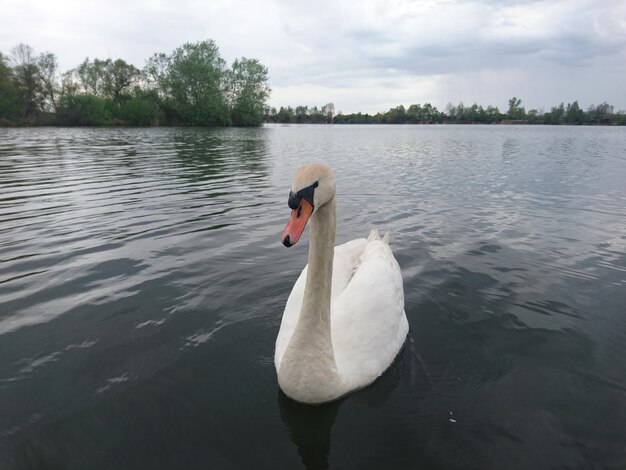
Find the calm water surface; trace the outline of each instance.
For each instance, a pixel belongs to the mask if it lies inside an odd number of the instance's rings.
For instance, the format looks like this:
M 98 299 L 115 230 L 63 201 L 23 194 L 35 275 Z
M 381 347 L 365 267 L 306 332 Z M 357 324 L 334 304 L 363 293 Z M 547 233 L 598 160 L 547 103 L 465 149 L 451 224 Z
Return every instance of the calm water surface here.
M 626 468 L 626 128 L 466 126 L 268 126 L 258 129 L 0 129 L 0 468 L 360 468 Z M 338 244 L 367 234 L 371 226 L 392 231 L 392 246 L 403 272 L 410 336 L 395 364 L 375 384 L 332 405 L 310 408 L 292 403 L 278 391 L 273 364 L 274 343 L 286 297 L 306 260 L 308 234 L 296 248 L 285 249 L 278 240 L 289 215 L 287 199 L 292 171 L 306 161 L 324 161 L 335 169 L 338 191 Z

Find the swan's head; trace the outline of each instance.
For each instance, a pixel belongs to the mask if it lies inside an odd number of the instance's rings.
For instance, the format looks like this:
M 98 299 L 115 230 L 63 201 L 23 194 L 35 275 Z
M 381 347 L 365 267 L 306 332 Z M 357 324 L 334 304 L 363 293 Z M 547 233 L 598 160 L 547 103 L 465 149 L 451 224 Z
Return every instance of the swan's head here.
M 293 246 L 300 239 L 309 218 L 315 214 L 318 209 L 335 197 L 335 186 L 333 174 L 330 168 L 322 164 L 316 163 L 302 165 L 293 176 L 291 189 L 288 200 L 288 204 L 292 211 L 289 221 L 281 236 L 282 243 L 288 247 Z

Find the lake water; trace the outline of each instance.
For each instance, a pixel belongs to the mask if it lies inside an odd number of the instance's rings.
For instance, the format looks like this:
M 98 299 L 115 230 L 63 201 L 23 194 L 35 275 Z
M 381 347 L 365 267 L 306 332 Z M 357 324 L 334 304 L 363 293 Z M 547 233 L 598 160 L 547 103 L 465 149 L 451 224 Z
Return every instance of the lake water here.
M 94 469 L 99 468 L 372 468 L 626 468 L 626 128 L 496 126 L 275 126 L 249 129 L 0 129 L 0 468 Z M 367 234 L 372 226 L 392 231 L 391 244 L 402 269 L 410 334 L 396 362 L 375 384 L 332 405 L 305 407 L 289 401 L 278 390 L 273 362 L 274 343 L 286 298 L 306 260 L 308 236 L 288 250 L 278 240 L 290 213 L 287 203 L 292 171 L 307 161 L 324 161 L 334 168 L 338 190 L 338 244 Z

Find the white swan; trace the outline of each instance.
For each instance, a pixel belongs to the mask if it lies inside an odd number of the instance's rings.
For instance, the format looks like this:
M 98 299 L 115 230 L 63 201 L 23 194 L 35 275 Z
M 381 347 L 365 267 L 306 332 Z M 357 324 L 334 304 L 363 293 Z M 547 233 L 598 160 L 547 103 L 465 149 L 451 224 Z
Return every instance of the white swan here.
M 307 164 L 300 168 L 294 175 L 288 203 L 293 212 L 282 236 L 283 245 L 290 247 L 298 241 L 310 217 L 311 233 L 307 265 L 296 282 L 287 301 L 276 343 L 275 364 L 279 385 L 285 394 L 298 402 L 316 404 L 331 401 L 370 384 L 388 368 L 402 347 L 408 331 L 408 324 L 404 310 L 404 293 L 400 268 L 388 244 L 388 234 L 381 240 L 376 229 L 372 230 L 368 239 L 356 239 L 334 248 L 336 223 L 335 183 L 331 169 L 321 164 Z

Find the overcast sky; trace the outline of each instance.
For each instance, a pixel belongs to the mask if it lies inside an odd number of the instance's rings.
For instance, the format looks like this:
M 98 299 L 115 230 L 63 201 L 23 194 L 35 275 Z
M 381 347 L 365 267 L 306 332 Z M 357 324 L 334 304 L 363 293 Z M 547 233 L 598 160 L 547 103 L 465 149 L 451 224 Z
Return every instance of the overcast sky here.
M 397 105 L 430 102 L 443 109 L 448 102 L 493 104 L 505 109 L 509 97 L 521 97 L 526 108 L 544 108 L 576 100 L 584 107 L 604 101 L 626 110 L 626 0 L 429 0 L 407 1 L 359 0 L 329 1 L 264 0 L 260 1 L 192 0 L 163 1 L 157 0 L 0 0 L 0 51 L 7 54 L 19 41 L 32 45 L 37 52 L 50 51 L 56 53 L 62 70 L 73 68 L 85 58 L 122 58 L 140 68 L 154 52 L 170 52 L 182 43 L 214 38 L 227 62 L 241 56 L 257 58 L 270 69 L 271 105 L 319 105 L 332 101 L 339 112 L 378 112 Z

